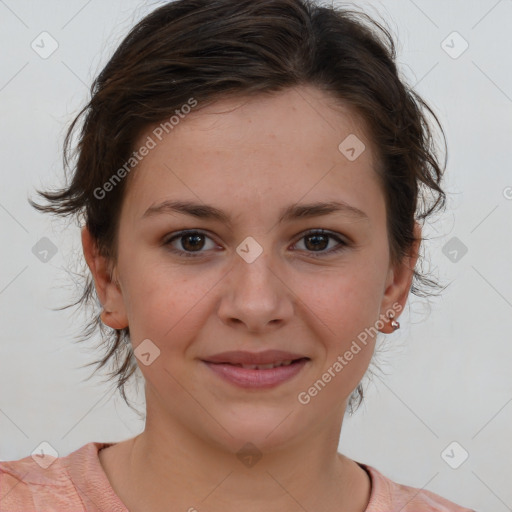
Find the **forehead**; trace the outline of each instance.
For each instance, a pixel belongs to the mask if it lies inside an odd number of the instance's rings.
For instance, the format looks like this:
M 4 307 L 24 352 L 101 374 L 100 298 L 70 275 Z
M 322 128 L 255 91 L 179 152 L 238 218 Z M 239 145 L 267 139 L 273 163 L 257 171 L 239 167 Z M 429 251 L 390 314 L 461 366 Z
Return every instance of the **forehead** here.
M 215 198 L 224 204 L 235 196 L 248 201 L 267 196 L 268 200 L 298 201 L 307 194 L 307 200 L 326 200 L 325 194 L 329 192 L 331 201 L 345 193 L 347 202 L 361 202 L 365 194 L 378 193 L 372 141 L 367 136 L 363 121 L 354 110 L 315 88 L 301 87 L 267 95 L 225 98 L 204 106 L 199 104 L 190 114 L 184 116 L 166 133 L 156 124 L 148 127 L 140 137 L 137 144 L 141 146 L 150 136 L 156 145 L 139 163 L 130 175 L 126 201 L 137 206 L 138 214 L 156 200 L 186 195 L 190 199 Z M 346 140 L 352 141 L 351 137 L 366 147 L 355 160 L 350 160 L 339 146 Z
M 306 143 L 309 148 L 319 149 L 324 146 L 331 149 L 342 136 L 352 133 L 357 135 L 367 143 L 371 143 L 365 129 L 366 121 L 356 112 L 355 108 L 312 86 L 301 86 L 276 92 L 256 95 L 250 97 L 238 95 L 216 100 L 204 105 L 200 104 L 184 117 L 172 128 L 171 133 L 163 134 L 164 138 L 172 133 L 178 141 L 200 150 L 195 143 L 195 136 L 215 143 L 220 148 L 241 149 L 246 150 L 252 146 L 255 149 L 279 143 L 284 144 L 283 151 L 300 143 Z M 146 133 L 151 133 L 152 129 L 160 124 L 147 128 Z M 243 138 L 243 149 L 240 144 Z

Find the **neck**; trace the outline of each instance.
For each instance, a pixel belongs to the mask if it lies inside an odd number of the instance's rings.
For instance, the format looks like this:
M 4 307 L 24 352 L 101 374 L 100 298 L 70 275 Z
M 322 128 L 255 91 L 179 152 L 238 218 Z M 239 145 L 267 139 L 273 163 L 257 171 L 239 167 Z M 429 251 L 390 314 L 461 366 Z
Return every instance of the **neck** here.
M 148 408 L 145 430 L 136 437 L 124 442 L 124 455 L 116 465 L 122 473 L 123 488 L 116 490 L 131 512 L 168 510 L 171 503 L 174 508 L 193 512 L 204 509 L 214 512 L 229 512 L 237 510 L 279 512 L 295 511 L 299 509 L 331 511 L 348 510 L 364 512 L 370 498 L 370 483 L 367 473 L 354 462 L 337 452 L 342 418 L 329 418 L 317 424 L 313 433 L 309 432 L 307 439 L 296 439 L 285 446 L 281 442 L 278 447 L 259 442 L 260 448 L 242 448 L 246 442 L 231 442 L 228 446 L 200 437 L 177 422 L 153 416 Z

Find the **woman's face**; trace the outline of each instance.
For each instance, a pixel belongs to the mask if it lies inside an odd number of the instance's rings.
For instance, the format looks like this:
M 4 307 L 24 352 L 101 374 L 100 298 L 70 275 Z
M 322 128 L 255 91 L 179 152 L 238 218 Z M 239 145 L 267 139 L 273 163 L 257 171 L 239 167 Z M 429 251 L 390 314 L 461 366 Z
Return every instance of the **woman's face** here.
M 386 312 L 403 306 L 410 286 L 411 273 L 390 266 L 384 197 L 374 170 L 370 143 L 356 119 L 316 89 L 303 87 L 264 97 L 225 100 L 192 112 L 159 141 L 152 128 L 140 137 L 137 149 L 151 138 L 157 143 L 130 174 L 120 219 L 116 275 L 121 288 L 108 284 L 102 302 L 118 323 L 129 325 L 132 343 L 146 382 L 147 424 L 164 429 L 170 422 L 182 425 L 202 438 L 236 450 L 247 441 L 263 448 L 301 440 L 329 423 L 338 429 L 349 396 L 364 375 L 374 350 L 373 328 L 380 329 Z M 221 376 L 207 361 L 228 350 L 258 353 L 269 350 L 285 351 L 308 360 L 291 377 L 267 387 L 245 386 Z M 347 205 L 329 213 L 302 209 L 306 204 L 335 203 Z M 161 205 L 165 202 L 196 204 L 196 216 Z M 267 370 L 242 370 L 236 370 L 255 379 Z M 200 231 L 194 235 L 176 236 L 182 230 Z M 211 208 L 222 214 L 223 220 L 209 214 Z

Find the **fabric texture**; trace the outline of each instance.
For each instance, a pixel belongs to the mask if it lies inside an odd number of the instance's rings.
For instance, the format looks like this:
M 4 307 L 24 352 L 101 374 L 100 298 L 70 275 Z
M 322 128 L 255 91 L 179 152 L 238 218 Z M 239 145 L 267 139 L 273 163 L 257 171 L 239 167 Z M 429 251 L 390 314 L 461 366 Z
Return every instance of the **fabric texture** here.
M 112 488 L 98 457 L 99 450 L 116 443 L 90 442 L 66 456 L 52 459 L 46 459 L 44 464 L 36 462 L 38 454 L 13 461 L 0 461 L 0 512 L 129 512 Z M 396 483 L 387 478 L 373 467 L 356 461 L 370 476 L 372 486 L 370 500 L 365 512 L 476 512 L 470 509 L 459 506 L 429 491 L 414 488 Z

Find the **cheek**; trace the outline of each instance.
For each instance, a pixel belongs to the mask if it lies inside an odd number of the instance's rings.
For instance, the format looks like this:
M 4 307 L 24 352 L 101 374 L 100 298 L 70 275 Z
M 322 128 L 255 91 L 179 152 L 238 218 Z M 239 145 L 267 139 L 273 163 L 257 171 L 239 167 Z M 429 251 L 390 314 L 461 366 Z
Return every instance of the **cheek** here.
M 120 261 L 120 273 L 125 276 L 123 298 L 130 327 L 132 342 L 136 345 L 146 338 L 153 340 L 161 350 L 171 350 L 188 339 L 188 330 L 192 336 L 193 326 L 199 324 L 197 316 L 202 310 L 201 304 L 217 280 L 205 272 L 199 279 L 193 266 L 185 266 L 171 265 L 161 259 L 151 261 L 150 258 L 132 253 L 133 257 L 122 266 Z
M 309 314 L 311 322 L 308 327 L 318 341 L 318 366 L 313 379 L 309 383 L 310 388 L 300 389 L 308 396 L 315 397 L 316 407 L 320 409 L 337 404 L 342 399 L 347 399 L 366 373 L 374 352 L 377 333 L 375 327 L 379 312 L 379 293 L 378 280 L 366 271 L 362 273 L 354 265 L 349 272 L 332 275 L 324 279 L 323 286 L 311 286 L 307 295 L 307 308 L 315 314 Z
M 347 260 L 347 264 L 320 274 L 301 275 L 294 290 L 310 311 L 314 313 L 326 327 L 326 332 L 333 336 L 339 336 L 340 341 L 348 336 L 355 335 L 361 330 L 378 320 L 380 303 L 382 299 L 385 270 L 382 264 L 370 263 L 369 258 L 361 252 Z
M 325 399 L 335 401 L 341 396 L 347 396 L 358 384 L 368 368 L 374 351 L 378 328 L 376 323 L 379 318 L 383 289 L 383 282 L 386 273 L 385 258 L 379 259 L 374 257 L 375 253 L 371 251 L 361 251 L 345 265 L 322 275 L 310 276 L 302 279 L 300 295 L 307 306 L 303 311 L 312 311 L 309 315 L 311 322 L 309 329 L 316 332 L 316 336 L 322 345 L 321 366 L 317 377 L 324 382 L 333 382 L 328 384 L 329 390 L 325 395 Z

